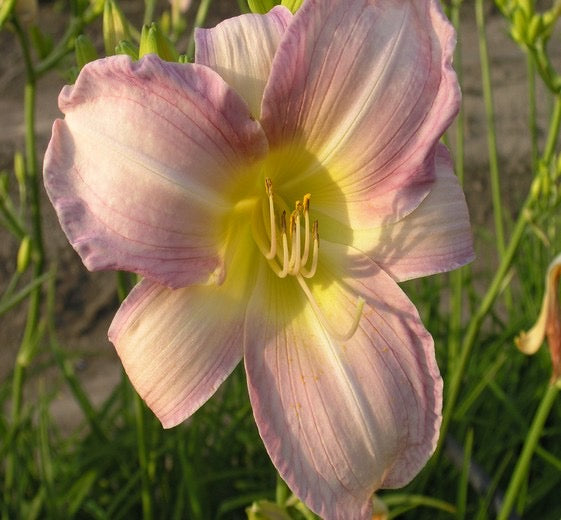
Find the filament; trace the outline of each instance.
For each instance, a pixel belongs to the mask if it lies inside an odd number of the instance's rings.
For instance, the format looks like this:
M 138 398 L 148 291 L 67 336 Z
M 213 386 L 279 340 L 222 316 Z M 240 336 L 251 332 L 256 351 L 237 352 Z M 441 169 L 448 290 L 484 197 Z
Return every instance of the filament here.
M 346 332 L 342 333 L 335 330 L 330 324 L 323 313 L 302 276 L 298 275 L 296 277 L 308 300 L 317 318 L 324 329 L 332 338 L 338 341 L 343 342 L 350 340 L 354 335 L 358 328 L 363 311 L 365 301 L 362 297 L 358 297 L 352 324 Z
M 275 258 L 276 254 L 277 245 L 276 234 L 276 228 L 273 195 L 272 182 L 270 178 L 265 179 L 266 189 L 267 194 L 269 201 L 270 225 L 271 234 L 270 237 L 270 251 L 264 256 L 269 260 Z
M 318 221 L 313 222 L 311 233 L 309 211 L 311 194 L 305 194 L 302 201 L 296 201 L 294 210 L 291 214 L 287 226 L 287 215 L 284 209 L 279 219 L 280 229 L 280 244 L 277 243 L 278 238 L 273 191 L 272 179 L 265 178 L 265 187 L 269 205 L 270 244 L 267 252 L 265 244 L 260 248 L 276 275 L 283 279 L 288 275 L 296 276 L 301 275 L 306 278 L 310 278 L 314 276 L 317 270 L 319 251 L 319 242 Z M 310 249 L 312 250 L 311 257 L 311 265 L 307 267 L 310 262 Z M 304 236 L 302 236 L 302 219 L 303 221 L 303 230 Z

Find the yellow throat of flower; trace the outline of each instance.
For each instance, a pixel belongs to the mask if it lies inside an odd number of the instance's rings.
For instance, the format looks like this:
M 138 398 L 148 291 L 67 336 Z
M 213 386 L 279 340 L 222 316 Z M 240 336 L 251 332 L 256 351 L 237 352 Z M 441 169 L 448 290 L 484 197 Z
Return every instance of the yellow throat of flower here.
M 346 341 L 352 337 L 357 330 L 364 306 L 364 300 L 359 297 L 353 322 L 349 329 L 342 333 L 335 330 L 325 317 L 306 280 L 312 279 L 317 274 L 320 253 L 319 224 L 317 220 L 311 221 L 310 214 L 311 194 L 307 193 L 294 203 L 294 210 L 290 211 L 285 201 L 274 190 L 271 178 L 265 178 L 265 198 L 261 199 L 261 204 L 257 204 L 254 209 L 252 232 L 255 243 L 275 275 L 281 280 L 290 277 L 297 281 L 318 319 L 324 328 L 335 340 Z

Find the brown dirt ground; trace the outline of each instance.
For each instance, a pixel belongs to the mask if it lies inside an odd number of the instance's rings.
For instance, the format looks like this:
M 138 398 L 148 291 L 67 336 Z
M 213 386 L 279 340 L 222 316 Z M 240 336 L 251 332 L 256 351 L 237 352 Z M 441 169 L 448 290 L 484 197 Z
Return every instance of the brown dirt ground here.
M 121 377 L 121 367 L 105 333 L 117 306 L 113 273 L 91 273 L 87 272 L 61 232 L 51 206 L 43 192 L 44 230 L 49 260 L 58 263 L 56 316 L 60 340 L 70 354 L 85 388 L 95 403 L 101 403 Z M 492 68 L 498 144 L 504 196 L 509 208 L 515 211 L 529 185 L 530 144 L 527 121 L 527 102 L 525 57 L 509 38 L 503 20 L 490 8 L 487 29 Z M 477 226 L 493 221 L 487 163 L 486 127 L 481 89 L 478 45 L 472 4 L 467 2 L 464 9 L 461 39 L 464 74 L 463 96 L 466 115 L 466 191 L 473 222 Z M 0 170 L 10 170 L 14 151 L 23 147 L 24 132 L 22 110 L 24 67 L 12 34 L 4 31 L 0 35 L 2 58 L 0 62 Z M 38 91 L 37 112 L 38 149 L 41 157 L 48 143 L 52 123 L 58 114 L 56 98 L 65 80 L 54 71 L 40 80 Z M 25 304 L 0 318 L 0 379 L 7 377 L 14 362 L 25 321 Z M 48 380 L 50 390 L 60 388 L 52 405 L 54 417 L 62 427 L 75 425 L 80 416 L 78 409 L 53 370 L 37 371 L 40 375 L 37 379 Z M 4 287 L 14 268 L 18 243 L 4 230 L 0 228 L 0 291 Z M 53 33 L 58 34 L 64 29 L 64 17 L 50 4 L 42 4 L 40 12 L 41 26 L 52 28 Z M 539 107 L 540 132 L 542 136 L 551 104 L 548 97 L 540 90 Z M 220 1 L 212 18 L 215 20 L 227 13 L 235 2 Z M 491 258 L 480 252 L 475 268 L 484 272 Z M 129 0 L 124 6 L 126 12 L 134 13 L 140 3 Z M 99 22 L 92 29 L 99 28 Z

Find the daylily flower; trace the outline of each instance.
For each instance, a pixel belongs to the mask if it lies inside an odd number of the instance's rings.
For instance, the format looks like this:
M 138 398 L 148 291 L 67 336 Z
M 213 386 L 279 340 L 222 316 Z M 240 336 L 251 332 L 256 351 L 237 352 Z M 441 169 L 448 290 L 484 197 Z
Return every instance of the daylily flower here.
M 122 55 L 86 64 L 73 87 L 64 87 L 58 102 L 65 119 L 56 121 L 45 161 L 45 183 L 65 233 L 89 269 L 123 269 L 145 276 L 120 307 L 108 333 L 135 388 L 167 428 L 182 422 L 206 401 L 243 358 L 256 422 L 271 459 L 289 486 L 313 511 L 326 518 L 362 519 L 370 517 L 372 492 L 381 487 L 400 487 L 412 480 L 434 450 L 441 420 L 442 383 L 435 360 L 433 341 L 397 282 L 455 268 L 473 259 L 473 250 L 465 200 L 440 137 L 457 112 L 460 94 L 451 64 L 455 35 L 436 0 L 307 0 L 294 16 L 280 5 L 265 15 L 247 14 L 196 33 L 196 64 L 167 63 L 149 55 L 137 63 Z
M 519 350 L 528 355 L 534 354 L 538 351 L 546 337 L 549 347 L 552 364 L 552 382 L 561 382 L 561 309 L 559 299 L 559 281 L 561 277 L 561 255 L 557 255 L 551 263 L 546 274 L 545 287 L 545 291 L 540 314 L 537 321 L 529 331 L 523 331 L 515 339 L 515 343 Z

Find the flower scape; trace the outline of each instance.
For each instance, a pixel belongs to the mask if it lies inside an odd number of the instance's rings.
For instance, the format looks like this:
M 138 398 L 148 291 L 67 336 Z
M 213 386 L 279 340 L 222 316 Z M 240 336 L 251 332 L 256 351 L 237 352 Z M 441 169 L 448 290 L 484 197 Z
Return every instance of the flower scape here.
M 404 486 L 420 471 L 436 447 L 441 419 L 442 387 L 432 339 L 397 282 L 458 268 L 474 258 L 465 198 L 453 172 L 450 155 L 439 139 L 458 111 L 461 95 L 451 64 L 456 35 L 436 0 L 306 0 L 295 15 L 280 5 L 264 15 L 248 14 L 227 20 L 212 29 L 197 29 L 195 64 L 168 63 L 151 54 L 135 62 L 126 56 L 114 56 L 86 64 L 74 85 L 63 88 L 58 101 L 65 118 L 55 122 L 44 165 L 45 186 L 67 236 L 89 270 L 127 270 L 142 276 L 115 316 L 108 334 L 134 387 L 167 429 L 180 423 L 200 408 L 243 359 L 255 420 L 268 453 L 283 479 L 306 505 L 326 519 L 368 519 L 371 515 L 374 490 Z

